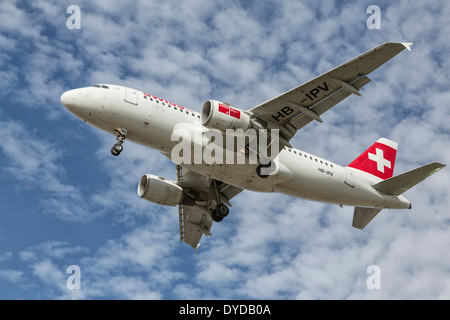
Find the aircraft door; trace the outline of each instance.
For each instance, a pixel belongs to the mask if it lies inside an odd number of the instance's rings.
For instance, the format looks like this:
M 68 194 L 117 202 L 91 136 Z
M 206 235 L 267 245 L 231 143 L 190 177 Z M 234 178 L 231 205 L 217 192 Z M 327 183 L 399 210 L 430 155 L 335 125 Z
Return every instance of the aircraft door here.
M 125 101 L 135 105 L 139 104 L 138 103 L 138 91 L 130 88 L 126 88 L 126 92 Z
M 346 177 L 345 184 L 346 184 L 351 187 L 354 188 L 354 181 L 355 179 L 353 173 L 347 170 L 345 170 L 346 172 Z

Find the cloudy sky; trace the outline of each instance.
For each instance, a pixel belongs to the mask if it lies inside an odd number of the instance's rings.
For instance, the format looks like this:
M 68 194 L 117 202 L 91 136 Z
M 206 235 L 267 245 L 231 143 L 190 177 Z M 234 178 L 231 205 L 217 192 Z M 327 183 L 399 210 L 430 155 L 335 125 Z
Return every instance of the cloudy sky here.
M 0 4 L 0 155 L 2 162 L 0 169 L 0 299 L 435 299 L 450 299 L 450 175 L 448 167 L 404 195 L 414 204 L 411 211 L 384 210 L 364 231 L 351 228 L 352 208 L 316 203 L 277 194 L 262 194 L 246 191 L 235 197 L 230 216 L 212 228 L 213 237 L 204 238 L 197 253 L 179 240 L 177 208 L 159 206 L 138 198 L 136 191 L 138 180 L 146 172 L 174 179 L 174 165 L 158 152 L 129 142 L 119 158 L 109 154 L 115 138 L 84 123 L 65 110 L 58 99 L 63 91 L 99 83 L 111 83 L 136 88 L 198 111 L 207 99 L 226 101 L 239 108 L 249 109 L 296 86 L 380 44 L 391 41 L 414 42 L 412 53 L 406 50 L 370 75 L 372 82 L 361 90 L 362 97 L 352 96 L 322 116 L 324 123 L 312 123 L 296 135 L 292 145 L 345 166 L 376 140 L 383 136 L 399 143 L 395 175 L 435 160 L 450 164 L 450 42 L 450 1 L 178 1 L 12 1 Z M 67 29 L 68 7 L 76 4 L 81 10 L 80 29 Z M 81 289 L 69 289 L 67 267 L 76 264 L 81 272 Z M 369 5 L 379 5 L 381 29 L 369 29 L 366 22 L 372 14 L 366 12 Z M 368 289 L 368 266 L 379 266 L 381 289 Z

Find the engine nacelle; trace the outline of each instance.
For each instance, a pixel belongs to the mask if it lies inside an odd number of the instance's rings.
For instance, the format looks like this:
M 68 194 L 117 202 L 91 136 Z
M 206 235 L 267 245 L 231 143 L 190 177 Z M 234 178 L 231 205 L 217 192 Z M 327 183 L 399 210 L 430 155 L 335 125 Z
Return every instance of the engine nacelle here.
M 202 124 L 206 127 L 210 129 L 216 129 L 220 130 L 224 132 L 228 129 L 241 129 L 246 130 L 250 128 L 251 124 L 251 119 L 247 114 L 240 110 L 232 107 L 224 103 L 217 101 L 213 100 L 209 100 L 204 103 L 202 110 L 201 115 Z
M 175 206 L 183 202 L 184 194 L 183 189 L 174 182 L 161 177 L 156 176 L 151 174 L 146 174 L 140 179 L 137 192 L 140 197 L 146 200 L 163 205 L 171 206 Z

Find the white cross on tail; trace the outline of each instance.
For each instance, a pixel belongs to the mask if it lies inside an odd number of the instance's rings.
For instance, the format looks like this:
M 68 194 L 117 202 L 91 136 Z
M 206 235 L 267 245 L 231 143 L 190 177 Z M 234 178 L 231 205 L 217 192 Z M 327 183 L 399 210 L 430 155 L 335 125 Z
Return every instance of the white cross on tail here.
M 384 173 L 384 167 L 391 168 L 391 162 L 388 160 L 384 158 L 384 154 L 383 150 L 376 148 L 376 154 L 368 153 L 368 158 L 373 161 L 377 162 L 377 170 L 383 173 Z

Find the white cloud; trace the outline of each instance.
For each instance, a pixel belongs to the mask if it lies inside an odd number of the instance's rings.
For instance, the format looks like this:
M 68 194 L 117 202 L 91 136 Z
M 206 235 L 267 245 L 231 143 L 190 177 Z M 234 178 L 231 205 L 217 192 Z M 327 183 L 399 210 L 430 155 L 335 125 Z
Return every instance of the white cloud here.
M 9 269 L 0 269 L 0 278 L 13 283 L 18 283 L 21 279 L 23 276 L 23 272 L 21 271 Z
M 59 163 L 62 157 L 61 151 L 51 142 L 38 135 L 35 129 L 25 128 L 24 124 L 20 122 L 11 120 L 3 120 L 0 124 L 4 131 L 3 142 L 0 147 L 4 156 L 4 163 L 2 169 L 8 176 L 13 178 L 17 183 L 15 185 L 19 192 L 23 192 L 26 196 L 30 196 L 30 190 L 39 190 L 48 196 L 41 199 L 41 203 L 45 208 L 45 210 L 68 220 L 74 220 L 85 219 L 89 217 L 82 200 L 82 196 L 78 189 L 74 186 L 64 182 L 65 170 Z M 68 208 L 77 208 L 76 212 Z
M 13 256 L 13 253 L 8 251 L 6 252 L 5 252 L 1 254 L 0 255 L 0 262 L 8 260 Z
M 20 252 L 20 256 L 22 260 L 27 261 L 33 261 L 40 260 L 40 257 L 43 256 L 50 258 L 62 259 L 71 254 L 85 253 L 89 250 L 87 248 L 79 246 L 71 247 L 68 243 L 60 241 L 48 241 L 34 246 L 30 247 L 25 250 Z

